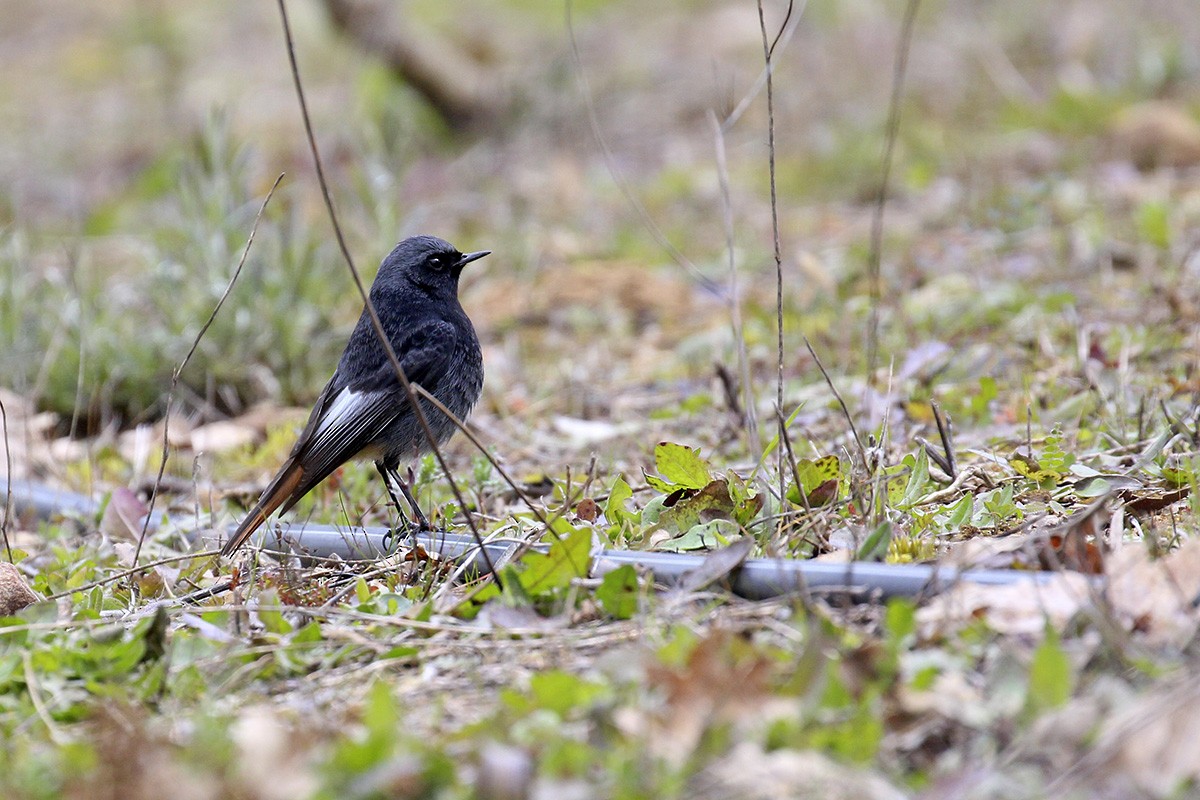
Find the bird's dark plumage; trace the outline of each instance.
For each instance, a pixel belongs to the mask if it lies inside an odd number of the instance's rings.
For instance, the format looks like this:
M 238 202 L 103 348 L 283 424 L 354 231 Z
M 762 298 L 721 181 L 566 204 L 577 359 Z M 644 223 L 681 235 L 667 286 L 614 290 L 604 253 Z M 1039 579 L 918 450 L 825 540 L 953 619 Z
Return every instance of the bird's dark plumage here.
M 286 462 L 222 550 L 223 556 L 235 552 L 274 511 L 285 512 L 342 464 L 353 458 L 371 458 L 386 480 L 389 475 L 398 480 L 397 468 L 401 460 L 429 449 L 427 438 L 364 308 L 333 375 L 316 402 L 305 427 Z M 483 380 L 482 356 L 474 329 L 456 295 L 463 266 L 490 253 L 483 251 L 464 255 L 447 242 L 432 236 L 414 236 L 399 243 L 383 261 L 370 290 L 371 301 L 408 380 L 432 393 L 459 419 L 465 418 L 479 397 Z M 453 422 L 426 400 L 421 406 L 437 441 L 444 442 L 455 430 Z

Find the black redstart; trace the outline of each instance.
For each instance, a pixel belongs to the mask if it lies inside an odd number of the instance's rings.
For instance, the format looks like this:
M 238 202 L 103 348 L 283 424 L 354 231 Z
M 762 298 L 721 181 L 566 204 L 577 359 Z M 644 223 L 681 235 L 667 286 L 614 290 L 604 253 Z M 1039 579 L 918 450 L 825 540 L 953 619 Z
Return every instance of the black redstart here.
M 372 458 L 399 513 L 404 516 L 391 486 L 393 480 L 406 498 L 421 529 L 429 526 L 397 469 L 402 459 L 430 449 L 427 437 L 364 308 L 329 383 L 324 387 L 290 456 L 221 551 L 223 555 L 233 554 L 274 511 L 285 512 L 337 468 L 352 458 Z M 482 355 L 476 333 L 457 296 L 460 275 L 464 265 L 488 255 L 490 250 L 464 254 L 440 238 L 419 235 L 400 242 L 382 262 L 369 296 L 408 380 L 432 393 L 459 419 L 465 418 L 479 397 L 483 381 Z M 438 443 L 446 441 L 456 429 L 452 421 L 424 399 L 421 406 Z

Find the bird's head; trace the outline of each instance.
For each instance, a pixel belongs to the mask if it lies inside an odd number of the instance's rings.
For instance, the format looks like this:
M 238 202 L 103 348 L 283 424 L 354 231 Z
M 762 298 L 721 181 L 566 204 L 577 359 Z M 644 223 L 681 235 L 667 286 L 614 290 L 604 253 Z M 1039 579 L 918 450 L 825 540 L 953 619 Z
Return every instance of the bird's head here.
M 382 262 L 372 288 L 388 287 L 403 283 L 414 284 L 437 296 L 456 297 L 461 273 L 465 265 L 490 254 L 490 250 L 464 254 L 446 241 L 433 236 L 421 235 L 408 238 L 400 242 Z

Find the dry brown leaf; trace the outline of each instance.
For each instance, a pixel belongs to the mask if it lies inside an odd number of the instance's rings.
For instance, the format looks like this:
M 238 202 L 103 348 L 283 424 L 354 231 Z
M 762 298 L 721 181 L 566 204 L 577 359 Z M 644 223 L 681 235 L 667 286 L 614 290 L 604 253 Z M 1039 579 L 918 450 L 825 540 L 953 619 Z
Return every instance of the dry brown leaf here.
M 703 734 L 713 723 L 737 720 L 756 713 L 769 699 L 767 681 L 770 664 L 759 652 L 738 649 L 736 639 L 726 631 L 716 631 L 697 644 L 682 667 L 672 667 L 653 661 L 647 668 L 648 682 L 661 688 L 665 695 L 664 706 L 651 716 L 639 712 L 632 722 L 657 754 L 674 764 L 681 765 L 693 753 Z
M 237 421 L 218 421 L 198 427 L 191 432 L 190 441 L 191 449 L 198 452 L 213 453 L 221 453 L 256 442 L 260 435 L 257 430 Z
M 297 746 L 297 735 L 272 709 L 262 706 L 255 706 L 242 711 L 230 730 L 230 735 L 239 752 L 237 775 L 239 781 L 251 796 L 267 800 L 290 800 L 294 798 L 310 796 L 319 788 L 319 781 L 305 748 Z
M 1032 579 L 1009 585 L 999 586 L 962 582 L 934 598 L 917 612 L 918 624 L 923 638 L 934 638 L 952 634 L 976 619 L 983 618 L 997 633 L 1040 639 L 1048 623 L 1059 629 L 1089 601 L 1091 589 L 1087 575 L 1063 571 L 1038 582 Z
M 1066 570 L 1095 575 L 1101 574 L 1104 570 L 1104 559 L 1100 547 L 1102 541 L 1103 523 L 1109 519 L 1106 511 L 1108 504 L 1107 498 L 1100 498 L 1082 510 L 1072 515 L 1061 525 L 1032 540 L 1036 547 L 1038 562 L 1042 569 L 1053 571 Z
M 598 505 L 593 498 L 585 498 L 577 504 L 575 511 L 577 518 L 586 522 L 594 522 L 598 516 L 600 510 Z
M 725 756 L 711 765 L 692 780 L 687 795 L 692 797 L 737 798 L 748 800 L 902 800 L 908 795 L 873 773 L 842 764 L 816 751 L 778 750 L 766 752 L 756 743 L 740 742 Z
M 149 509 L 132 491 L 124 487 L 117 487 L 113 492 L 102 516 L 99 530 L 113 540 L 136 542 L 140 538 L 142 530 L 142 522 Z
M 0 616 L 11 616 L 23 608 L 40 601 L 40 597 L 29 588 L 20 572 L 15 565 L 8 563 L 0 563 Z
M 728 546 L 709 553 L 698 567 L 683 574 L 676 589 L 681 594 L 696 592 L 724 579 L 744 562 L 755 545 L 754 538 L 747 536 L 736 540 Z
M 1157 560 L 1152 560 L 1143 547 L 1125 547 L 1111 558 L 1108 570 L 1109 579 L 1108 598 L 1113 608 L 1128 628 L 1144 635 L 1146 642 L 1152 646 L 1166 645 L 1183 646 L 1195 636 L 1200 618 L 1195 602 L 1200 593 L 1200 539 L 1190 539 L 1176 550 Z
M 1112 717 L 1102 730 L 1097 750 L 1112 754 L 1104 762 L 1105 771 L 1112 777 L 1130 781 L 1151 797 L 1191 797 L 1190 793 L 1180 794 L 1181 789 L 1200 780 L 1200 747 L 1195 746 L 1200 737 L 1200 714 L 1196 714 L 1196 705 L 1200 700 L 1200 681 L 1193 677 L 1186 684 L 1156 691 L 1140 698 Z
M 96 750 L 95 767 L 67 780 L 62 796 L 67 800 L 93 800 L 119 797 L 125 800 L 214 800 L 234 795 L 215 772 L 203 773 L 184 765 L 177 747 L 153 724 L 148 711 L 140 707 L 124 706 L 109 701 L 97 705 L 87 723 L 86 741 Z M 254 795 L 265 799 L 267 795 Z
M 1184 486 L 1173 490 L 1159 489 L 1150 489 L 1143 491 L 1135 492 L 1128 490 L 1122 492 L 1121 497 L 1125 502 L 1126 509 L 1138 513 L 1149 513 L 1161 510 L 1187 497 L 1190 493 L 1190 487 Z
M 1200 163 L 1200 124 L 1186 111 L 1177 105 L 1162 101 L 1150 101 L 1129 106 L 1118 116 L 1112 128 L 1112 138 L 1119 155 L 1126 157 L 1140 169 L 1146 170 L 1161 167 L 1182 167 Z

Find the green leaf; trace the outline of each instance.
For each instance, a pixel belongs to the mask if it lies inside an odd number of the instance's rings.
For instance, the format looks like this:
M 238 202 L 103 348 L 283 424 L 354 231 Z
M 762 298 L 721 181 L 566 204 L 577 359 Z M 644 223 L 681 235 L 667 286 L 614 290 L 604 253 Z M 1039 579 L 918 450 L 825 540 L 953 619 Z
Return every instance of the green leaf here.
M 763 497 L 756 492 L 747 482 L 730 469 L 726 474 L 729 494 L 734 504 L 734 518 L 737 523 L 744 527 L 760 513 L 764 503 Z
M 361 576 L 357 578 L 355 585 L 355 591 L 357 599 L 360 604 L 365 604 L 369 602 L 371 597 L 371 593 L 370 588 L 365 579 Z
M 322 640 L 322 636 L 320 623 L 314 620 L 300 628 L 291 636 L 291 643 L 314 643 Z
M 887 554 L 893 533 L 890 521 L 885 520 L 878 525 L 867 537 L 858 552 L 856 559 L 866 561 L 883 561 Z
M 1164 201 L 1145 201 L 1137 210 L 1136 218 L 1137 230 L 1142 239 L 1162 250 L 1166 250 L 1171 244 L 1170 207 Z
M 260 599 L 261 606 L 257 609 L 257 615 L 268 632 L 279 634 L 291 633 L 293 627 L 283 616 L 279 610 L 271 607 L 280 604 L 279 596 L 272 590 L 261 592 Z
M 1071 697 L 1074 681 L 1071 666 L 1067 655 L 1061 646 L 1058 634 L 1053 628 L 1047 625 L 1044 639 L 1034 652 L 1030 670 L 1027 706 L 1030 711 L 1037 712 L 1063 705 Z
M 653 474 L 643 471 L 644 478 L 651 487 L 658 491 L 668 494 L 680 488 L 669 482 Z
M 1108 493 L 1112 490 L 1112 485 L 1109 480 L 1099 476 L 1082 480 L 1075 484 L 1075 495 L 1081 498 L 1096 498 Z
M 411 659 L 417 656 L 420 651 L 417 647 L 410 645 L 399 645 L 390 649 L 378 657 L 381 660 L 396 660 Z
M 902 502 L 904 495 L 909 483 L 909 467 L 904 462 L 884 467 L 883 473 L 886 477 L 886 486 L 887 504 L 891 507 L 898 507 Z
M 731 537 L 738 535 L 739 530 L 734 522 L 717 519 L 704 524 L 693 526 L 681 536 L 665 541 L 658 545 L 657 550 L 676 552 L 694 550 L 708 550 L 726 546 L 729 542 Z
M 793 484 L 788 490 L 787 499 L 796 505 L 816 507 L 828 504 L 837 498 L 842 471 L 839 458 L 835 455 L 827 455 L 815 460 L 799 459 L 796 465 L 796 471 L 800 481 L 799 489 Z
M 623 477 L 618 477 L 610 490 L 608 499 L 604 508 L 605 517 L 610 524 L 620 525 L 626 522 L 636 525 L 640 522 L 640 514 L 629 511 L 625 504 L 633 495 L 632 489 Z
M 629 619 L 637 612 L 639 597 L 639 585 L 636 569 L 627 563 L 605 574 L 600 585 L 596 590 L 596 600 L 607 614 L 617 619 Z
M 759 461 L 754 471 L 757 474 L 764 466 L 771 455 L 779 445 L 779 436 L 777 432 L 767 444 Z M 788 417 L 783 427 L 785 430 L 790 427 L 803 409 L 803 404 L 796 407 Z
M 966 524 L 971 520 L 974 508 L 974 495 L 967 493 L 952 507 L 947 524 L 949 529 L 952 530 L 959 528 Z
M 655 449 L 655 462 L 657 472 L 664 478 L 674 484 L 676 488 L 702 489 L 711 481 L 709 465 L 700 457 L 698 448 L 694 449 L 682 445 L 669 442 L 660 442 Z
M 588 681 L 570 673 L 558 669 L 534 674 L 530 680 L 530 693 L 536 707 L 551 711 L 565 718 L 571 711 L 584 712 L 599 698 L 608 692 L 603 684 Z
M 530 596 L 535 598 L 565 587 L 574 579 L 587 576 L 590 564 L 591 531 L 589 527 L 572 528 L 563 524 L 569 532 L 558 537 L 546 555 L 530 551 L 521 561 L 523 568 L 519 580 L 521 586 Z
M 660 517 L 660 521 L 664 527 L 680 532 L 685 532 L 704 521 L 710 521 L 715 518 L 730 519 L 735 510 L 727 482 L 723 478 L 709 482 L 702 490 L 676 500 L 674 505 L 664 509 Z
M 987 375 L 980 378 L 980 392 L 970 401 L 971 413 L 978 418 L 990 419 L 989 405 L 999 394 L 997 383 L 994 377 Z
M 363 722 L 369 732 L 373 734 L 388 736 L 392 736 L 399 721 L 399 713 L 389 684 L 383 680 L 375 680 L 368 691 L 362 716 Z
M 894 598 L 888 602 L 885 614 L 885 626 L 891 642 L 897 645 L 916 631 L 916 604 L 909 598 Z
M 909 465 L 911 470 L 905 490 L 899 504 L 899 508 L 910 508 L 925 494 L 929 481 L 928 454 L 923 446 L 917 452 L 914 459 L 911 455 L 905 458 L 904 462 Z M 912 459 L 911 464 L 907 463 Z
M 641 514 L 641 519 L 643 527 L 653 526 L 659 523 L 662 513 L 666 510 L 664 504 L 665 496 L 654 496 L 643 508 Z

